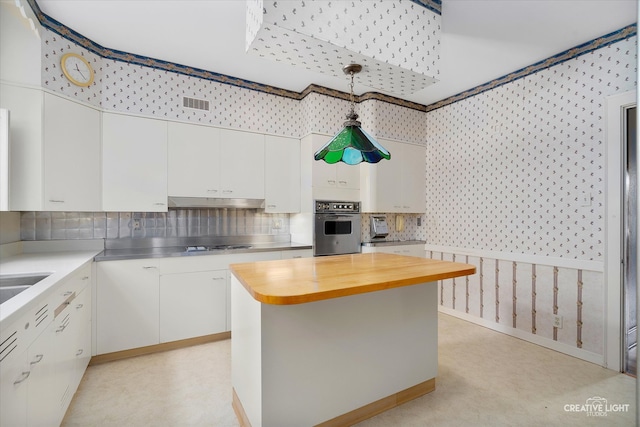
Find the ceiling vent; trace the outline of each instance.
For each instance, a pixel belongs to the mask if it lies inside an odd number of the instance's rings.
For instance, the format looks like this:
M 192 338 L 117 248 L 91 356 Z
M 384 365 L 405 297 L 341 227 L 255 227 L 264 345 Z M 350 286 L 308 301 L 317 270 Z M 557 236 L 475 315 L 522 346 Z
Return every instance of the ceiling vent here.
M 209 101 L 202 99 L 193 98 L 187 97 L 183 97 L 183 107 L 188 108 L 200 110 L 209 111 Z

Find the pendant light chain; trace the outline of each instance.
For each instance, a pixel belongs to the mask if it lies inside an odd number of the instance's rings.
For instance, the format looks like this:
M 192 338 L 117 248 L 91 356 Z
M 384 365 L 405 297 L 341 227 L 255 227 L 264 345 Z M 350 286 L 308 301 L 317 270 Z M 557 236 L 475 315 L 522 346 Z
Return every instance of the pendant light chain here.
M 354 89 L 354 70 L 350 71 L 351 80 L 350 85 L 350 96 L 351 108 L 352 112 L 355 112 L 355 108 Z

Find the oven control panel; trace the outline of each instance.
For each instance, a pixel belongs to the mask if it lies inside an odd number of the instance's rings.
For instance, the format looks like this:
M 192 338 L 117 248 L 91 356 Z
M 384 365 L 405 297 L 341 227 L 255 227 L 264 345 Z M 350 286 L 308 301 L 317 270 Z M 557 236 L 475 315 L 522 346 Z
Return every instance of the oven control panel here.
M 315 200 L 315 213 L 360 213 L 360 202 L 346 201 L 325 201 Z

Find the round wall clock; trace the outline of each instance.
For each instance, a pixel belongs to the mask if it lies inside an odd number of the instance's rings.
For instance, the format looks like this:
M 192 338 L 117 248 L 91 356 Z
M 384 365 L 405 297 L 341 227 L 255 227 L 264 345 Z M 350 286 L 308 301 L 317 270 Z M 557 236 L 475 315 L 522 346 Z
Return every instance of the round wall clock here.
M 94 81 L 94 72 L 88 61 L 80 55 L 75 53 L 67 53 L 61 57 L 61 64 L 62 70 L 66 78 L 72 83 L 78 86 L 85 87 L 89 86 Z

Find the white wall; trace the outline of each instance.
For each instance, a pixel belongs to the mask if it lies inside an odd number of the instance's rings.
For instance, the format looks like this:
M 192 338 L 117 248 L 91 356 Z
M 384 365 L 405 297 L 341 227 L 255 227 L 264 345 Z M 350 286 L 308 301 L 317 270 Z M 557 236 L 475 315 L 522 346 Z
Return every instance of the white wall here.
M 0 244 L 4 244 L 9 243 L 20 241 L 20 212 L 0 212 Z

